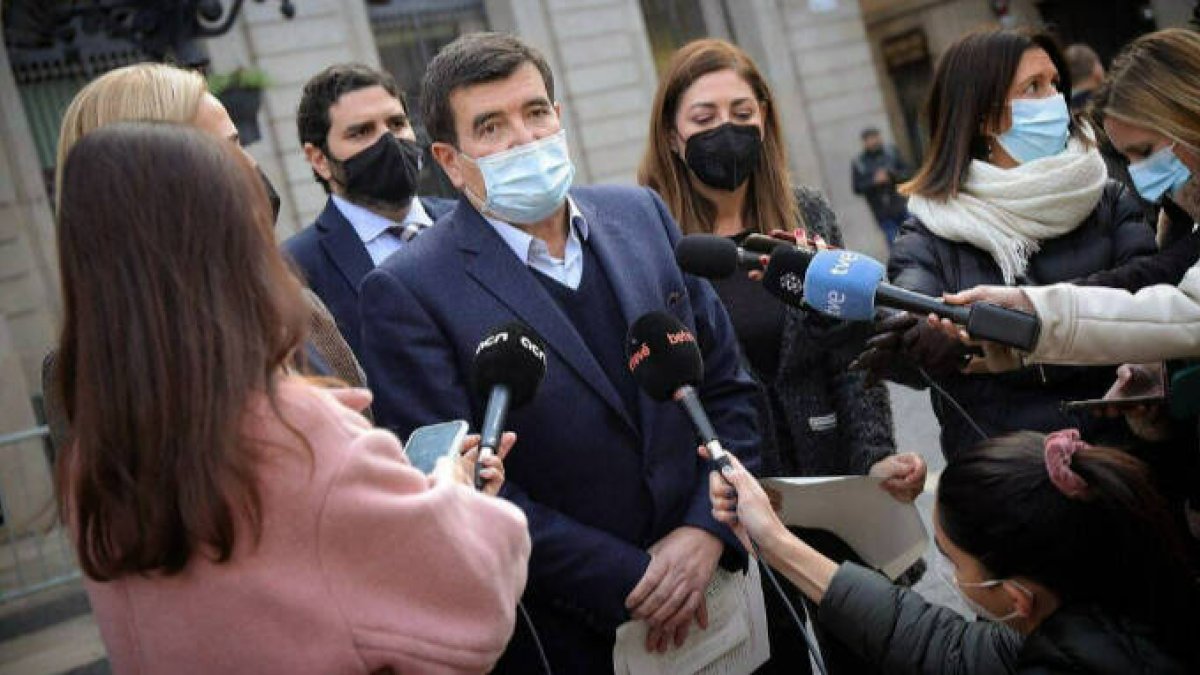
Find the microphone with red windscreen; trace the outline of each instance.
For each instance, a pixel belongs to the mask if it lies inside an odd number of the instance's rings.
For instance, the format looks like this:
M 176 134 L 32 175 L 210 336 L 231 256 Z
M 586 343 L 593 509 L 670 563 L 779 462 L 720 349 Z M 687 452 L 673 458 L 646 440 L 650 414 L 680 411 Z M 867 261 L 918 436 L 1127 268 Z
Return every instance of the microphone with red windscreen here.
M 703 381 L 704 373 L 703 359 L 696 339 L 692 332 L 675 317 L 665 312 L 652 312 L 639 317 L 629 329 L 626 344 L 628 367 L 641 388 L 651 397 L 659 401 L 675 400 L 683 407 L 704 446 L 708 449 L 713 463 L 722 468 L 730 464 L 729 456 L 722 446 L 694 388 Z

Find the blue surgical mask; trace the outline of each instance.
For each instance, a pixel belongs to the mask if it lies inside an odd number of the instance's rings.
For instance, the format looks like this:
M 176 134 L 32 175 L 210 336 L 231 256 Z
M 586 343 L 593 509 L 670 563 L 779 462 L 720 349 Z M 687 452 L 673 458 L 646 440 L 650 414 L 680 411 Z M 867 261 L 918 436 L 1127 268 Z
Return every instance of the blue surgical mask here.
M 573 179 L 575 169 L 570 159 L 564 129 L 555 134 L 515 148 L 476 159 L 462 155 L 479 166 L 485 185 L 487 199 L 479 199 L 478 195 L 470 195 L 483 202 L 481 210 L 484 214 L 509 223 L 528 224 L 544 220 L 563 204 Z
M 1058 154 L 1064 150 L 1068 141 L 1070 116 L 1067 104 L 1061 93 L 1049 97 L 1037 99 L 1014 99 L 1010 102 L 1012 122 L 1011 128 L 996 139 L 1011 157 L 1022 164 Z
M 1185 184 L 1191 177 L 1190 171 L 1178 158 L 1174 152 L 1174 143 L 1160 149 L 1145 159 L 1128 165 L 1129 174 L 1139 194 L 1145 199 L 1151 202 L 1158 202 L 1163 195 L 1173 193 Z

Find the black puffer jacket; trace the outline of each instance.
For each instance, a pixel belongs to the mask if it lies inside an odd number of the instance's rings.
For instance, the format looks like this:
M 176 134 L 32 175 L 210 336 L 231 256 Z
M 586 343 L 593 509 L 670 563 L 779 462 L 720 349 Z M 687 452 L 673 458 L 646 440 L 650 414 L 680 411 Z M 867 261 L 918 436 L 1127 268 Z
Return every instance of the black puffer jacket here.
M 844 563 L 835 575 L 819 606 L 818 617 L 820 624 L 870 663 L 879 665 L 885 673 L 936 675 L 966 674 L 979 675 L 1086 673 L 1101 675 L 1180 674 L 1190 671 L 1162 646 L 1160 638 L 1145 625 L 1116 616 L 1095 605 L 1068 604 L 1061 607 L 1024 640 L 1018 633 L 1000 624 L 984 621 L 970 621 L 947 608 L 929 604 L 917 592 L 892 585 L 884 577 L 851 563 Z
M 961 404 L 989 436 L 1016 430 L 1050 431 L 1075 426 L 1091 442 L 1123 443 L 1128 440 L 1122 421 L 1093 418 L 1089 413 L 1065 413 L 1060 410 L 1061 401 L 1101 397 L 1114 380 L 1113 367 L 1087 367 L 1038 366 L 999 375 L 949 375 L 939 383 Z M 1030 258 L 1026 274 L 1017 281 L 1022 285 L 1041 285 L 1073 281 L 1157 251 L 1153 231 L 1143 220 L 1143 213 L 1135 196 L 1119 183 L 1110 180 L 1092 214 L 1076 229 L 1059 238 L 1042 241 L 1040 250 Z M 918 219 L 910 218 L 904 225 L 890 256 L 888 273 L 893 284 L 931 296 L 967 289 L 983 284 L 1004 285 L 1002 273 L 990 254 L 969 244 L 949 241 L 932 234 Z M 949 458 L 980 441 L 979 436 L 939 394 L 932 397 L 934 409 L 941 423 L 942 451 Z

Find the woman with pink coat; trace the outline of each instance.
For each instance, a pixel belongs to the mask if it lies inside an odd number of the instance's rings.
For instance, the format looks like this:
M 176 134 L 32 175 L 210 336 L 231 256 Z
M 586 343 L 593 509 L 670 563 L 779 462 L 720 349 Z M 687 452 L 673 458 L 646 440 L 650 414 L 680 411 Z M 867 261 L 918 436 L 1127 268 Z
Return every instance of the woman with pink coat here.
M 74 439 L 57 464 L 60 510 L 71 530 L 87 589 L 115 673 L 274 673 L 487 672 L 513 632 L 516 605 L 525 585 L 530 543 L 524 516 L 516 507 L 469 488 L 473 449 L 427 476 L 409 465 L 395 436 L 373 428 L 357 411 L 370 401 L 366 390 L 324 389 L 288 372 L 288 363 L 303 338 L 309 316 L 298 285 L 275 248 L 269 203 L 257 174 L 235 149 L 182 125 L 141 123 L 108 125 L 81 138 L 66 161 L 60 198 L 58 245 L 65 314 L 58 369 Z M 484 472 L 493 495 L 503 480 L 503 465 L 495 458 Z

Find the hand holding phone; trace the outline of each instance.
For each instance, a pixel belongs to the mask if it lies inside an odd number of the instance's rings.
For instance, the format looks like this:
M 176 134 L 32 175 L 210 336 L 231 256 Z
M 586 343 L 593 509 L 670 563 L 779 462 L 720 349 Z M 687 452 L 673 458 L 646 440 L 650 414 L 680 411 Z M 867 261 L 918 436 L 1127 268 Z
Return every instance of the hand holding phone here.
M 1166 388 L 1164 370 L 1161 363 L 1150 364 L 1124 364 L 1117 369 L 1117 379 L 1102 399 L 1094 399 L 1064 402 L 1062 406 L 1065 411 L 1089 410 L 1112 417 L 1122 414 L 1126 415 L 1144 413 L 1146 408 L 1160 405 L 1166 402 Z
M 405 453 L 412 465 L 426 474 L 432 473 L 439 458 L 446 457 L 457 461 L 468 429 L 468 423 L 462 420 L 448 422 L 423 426 L 413 431 L 404 446 Z

